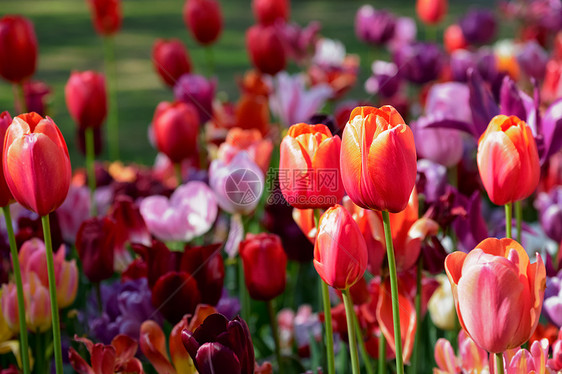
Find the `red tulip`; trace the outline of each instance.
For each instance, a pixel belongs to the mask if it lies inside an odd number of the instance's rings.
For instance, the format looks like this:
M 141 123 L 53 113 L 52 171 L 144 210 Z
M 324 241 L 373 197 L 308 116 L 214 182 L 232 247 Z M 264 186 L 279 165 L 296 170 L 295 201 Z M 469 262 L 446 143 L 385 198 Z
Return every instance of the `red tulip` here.
M 156 109 L 153 121 L 153 128 L 156 144 L 160 152 L 164 153 L 172 162 L 177 163 L 194 155 L 197 151 L 197 140 L 199 129 L 199 116 L 195 107 L 191 104 L 180 102 L 171 103 L 167 102 L 161 102 Z
M 254 299 L 264 301 L 269 301 L 282 294 L 285 289 L 286 281 L 286 273 L 287 257 L 283 249 L 280 237 L 273 234 L 262 233 L 256 235 L 252 234 L 248 234 L 245 240 L 240 243 L 240 255 L 243 262 L 246 286 L 250 295 Z
M 0 75 L 5 79 L 14 83 L 18 83 L 33 75 L 36 68 L 38 49 L 38 45 L 33 25 L 28 19 L 20 16 L 4 16 L 0 21 Z
M 430 25 L 435 25 L 439 23 L 443 18 L 447 12 L 448 6 L 448 0 L 417 0 L 416 7 L 416 11 L 418 16 L 423 23 Z
M 333 136 L 327 126 L 322 124 L 312 125 L 301 123 L 290 127 L 280 146 L 279 183 L 283 195 L 289 204 L 296 208 L 303 209 L 327 208 L 340 202 L 345 193 L 341 179 L 339 167 L 339 159 L 341 144 L 339 136 Z
M 118 32 L 122 24 L 122 19 L 121 0 L 88 0 L 90 4 L 95 30 L 101 35 L 106 36 L 110 36 Z
M 537 148 L 531 129 L 525 122 L 514 116 L 508 117 L 504 115 L 498 115 L 492 119 L 486 130 L 479 140 L 477 158 L 478 169 L 484 186 L 492 202 L 498 205 L 502 205 L 527 198 L 537 188 L 540 175 L 540 167 Z
M 462 30 L 458 24 L 454 24 L 447 27 L 444 33 L 443 40 L 446 51 L 450 53 L 460 49 L 465 49 L 468 47 L 468 43 L 464 37 Z
M 9 204 L 14 199 L 12 195 L 4 177 L 3 167 L 0 167 L 0 206 L 3 207 Z M 7 130 L 13 120 L 10 115 L 6 110 L 0 114 L 0 140 L 3 145 Z
M 83 271 L 86 276 L 91 282 L 96 283 L 109 278 L 114 274 L 114 251 L 116 243 L 117 233 L 117 226 L 114 221 L 106 217 L 102 219 L 95 217 L 83 222 L 77 234 L 76 247 L 83 267 Z
M 6 182 L 13 196 L 20 204 L 42 216 L 46 215 L 60 206 L 66 198 L 70 186 L 71 174 L 71 166 L 67 147 L 64 139 L 60 131 L 52 119 L 48 117 L 44 118 L 33 112 L 20 115 L 15 118 L 6 133 L 3 152 L 3 169 Z
M 191 62 L 187 50 L 179 39 L 172 39 L 168 40 L 158 39 L 153 46 L 152 55 L 153 64 L 157 72 L 165 83 L 169 86 L 173 87 L 177 81 L 183 74 L 189 74 L 192 70 Z
M 531 264 L 524 248 L 514 240 L 489 238 L 481 242 L 477 247 L 467 254 L 463 252 L 454 252 L 446 257 L 445 267 L 452 289 L 460 324 L 467 333 L 479 346 L 492 353 L 500 353 L 506 350 L 518 347 L 530 338 L 539 321 L 546 284 L 546 269 L 538 252 L 537 261 Z
M 396 109 L 390 106 L 384 106 L 379 109 L 372 107 L 357 107 L 352 112 L 348 123 L 343 132 L 340 160 L 341 172 L 343 184 L 348 195 L 355 204 L 365 209 L 386 210 L 392 213 L 396 213 L 405 209 L 415 183 L 417 168 L 416 153 L 413 133 Z
M 184 21 L 195 39 L 202 45 L 208 45 L 214 43 L 221 34 L 223 23 L 222 15 L 220 5 L 216 0 L 187 0 L 183 9 L 183 15 Z
M 246 31 L 246 46 L 251 60 L 254 66 L 261 72 L 267 74 L 274 75 L 286 68 L 287 58 L 283 42 L 277 29 L 273 26 L 254 25 Z
M 286 22 L 289 17 L 290 7 L 289 0 L 252 0 L 252 8 L 255 16 L 259 23 L 265 26 L 274 24 L 278 20 Z
M 323 281 L 332 287 L 341 290 L 350 288 L 363 276 L 366 269 L 368 260 L 367 247 L 361 231 L 349 212 L 340 205 L 336 205 L 325 212 L 321 217 L 319 223 L 319 228 L 314 250 L 314 266 Z
M 65 95 L 67 107 L 73 120 L 77 123 L 80 128 L 99 128 L 104 121 L 107 113 L 107 102 L 105 80 L 104 75 L 93 71 L 78 72 L 74 71 L 71 75 L 65 87 Z

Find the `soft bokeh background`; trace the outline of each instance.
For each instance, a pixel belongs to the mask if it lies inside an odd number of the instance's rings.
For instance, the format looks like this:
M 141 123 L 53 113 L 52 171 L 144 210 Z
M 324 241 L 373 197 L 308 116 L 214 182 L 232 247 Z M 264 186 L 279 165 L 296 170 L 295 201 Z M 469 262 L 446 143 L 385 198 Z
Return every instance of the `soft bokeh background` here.
M 173 93 L 162 84 L 153 69 L 151 58 L 151 49 L 156 38 L 179 38 L 186 44 L 196 72 L 205 74 L 205 51 L 194 42 L 184 24 L 182 17 L 183 0 L 123 0 L 124 19 L 122 29 L 115 38 L 117 65 L 120 138 L 121 156 L 123 160 L 149 164 L 153 162 L 156 152 L 149 144 L 147 136 L 147 127 L 152 118 L 154 109 L 159 101 L 173 99 Z M 83 164 L 83 157 L 78 153 L 75 142 L 75 126 L 68 114 L 64 99 L 64 86 L 72 70 L 93 70 L 103 71 L 103 41 L 93 30 L 87 0 L 0 0 L 0 14 L 21 14 L 33 20 L 38 39 L 40 52 L 37 71 L 34 79 L 45 81 L 53 90 L 50 100 L 50 115 L 60 127 L 67 141 L 74 167 Z M 359 42 L 354 34 L 354 20 L 357 9 L 367 2 L 378 8 L 386 8 L 400 15 L 415 17 L 415 0 L 372 1 L 354 0 L 291 0 L 291 20 L 304 26 L 315 19 L 322 24 L 321 35 L 328 38 L 338 39 L 344 43 L 348 52 L 358 54 L 361 59 L 361 70 L 358 84 L 348 96 L 359 99 L 368 97 L 363 88 L 363 83 L 370 73 L 370 63 L 378 56 L 382 57 L 386 52 L 369 47 Z M 251 0 L 221 0 L 225 27 L 218 42 L 213 47 L 215 62 L 215 72 L 219 79 L 218 89 L 222 96 L 237 100 L 238 94 L 235 77 L 243 74 L 250 66 L 245 47 L 245 30 L 255 22 L 251 10 Z M 493 2 L 489 0 L 468 1 L 460 0 L 451 0 L 449 14 L 436 33 L 440 38 L 445 26 L 453 22 L 471 6 L 482 6 L 491 7 Z M 3 80 L 0 84 L 0 111 L 7 110 L 14 115 L 12 87 Z M 418 33 L 420 40 L 430 35 L 419 25 Z

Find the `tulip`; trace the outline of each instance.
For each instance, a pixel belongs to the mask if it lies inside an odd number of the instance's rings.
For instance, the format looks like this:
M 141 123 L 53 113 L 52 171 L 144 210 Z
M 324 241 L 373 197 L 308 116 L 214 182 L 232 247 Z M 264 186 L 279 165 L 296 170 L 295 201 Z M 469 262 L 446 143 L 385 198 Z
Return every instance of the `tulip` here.
M 269 301 L 280 295 L 285 290 L 287 257 L 283 249 L 279 236 L 272 234 L 261 233 L 256 235 L 252 234 L 248 234 L 245 240 L 240 243 L 240 255 L 243 262 L 246 286 L 251 297 L 256 300 L 265 301 Z
M 358 38 L 365 43 L 375 45 L 381 45 L 386 43 L 392 39 L 395 33 L 396 22 L 396 17 L 384 10 L 376 10 L 370 5 L 363 5 L 357 12 L 355 20 L 355 31 Z
M 3 207 L 8 205 L 13 199 L 12 195 L 4 177 L 3 167 L 0 167 L 0 204 Z M 5 135 L 9 126 L 12 122 L 12 119 L 10 115 L 6 110 L 0 114 L 0 141 L 4 144 Z M 0 166 L 1 166 L 2 161 L 0 161 Z
M 201 75 L 191 74 L 184 74 L 179 78 L 174 87 L 174 96 L 176 100 L 191 104 L 196 108 L 199 115 L 199 122 L 202 124 L 207 122 L 213 115 L 213 102 L 216 86 L 216 79 L 207 79 Z
M 517 52 L 517 62 L 526 75 L 540 81 L 545 76 L 547 61 L 548 63 L 548 53 L 535 41 L 529 41 Z
M 164 153 L 174 163 L 179 163 L 183 160 L 197 154 L 197 139 L 199 128 L 199 117 L 196 108 L 191 104 L 180 102 L 171 103 L 167 102 L 162 102 L 157 106 L 153 120 L 153 129 L 157 146 L 160 152 Z
M 302 123 L 291 126 L 280 147 L 279 182 L 285 200 L 294 207 L 300 209 L 306 209 L 327 208 L 340 202 L 345 192 L 343 186 L 339 169 L 339 159 L 341 144 L 339 136 L 333 136 L 327 126 L 321 124 L 311 125 Z
M 201 294 L 201 303 L 213 306 L 217 305 L 221 297 L 223 289 L 225 274 L 224 263 L 220 253 L 220 244 L 194 247 L 186 247 L 182 256 L 179 269 L 190 274 L 197 280 L 197 286 Z
M 71 347 L 69 350 L 68 356 L 70 363 L 76 372 L 81 373 L 85 373 L 100 374 L 104 373 L 125 371 L 131 373 L 143 373 L 143 367 L 141 361 L 135 357 L 138 347 L 137 342 L 129 337 L 119 334 L 112 340 L 110 345 L 106 345 L 99 343 L 95 344 L 88 339 L 75 336 L 74 340 L 84 344 L 89 354 L 91 363 L 90 365 L 81 357 L 75 349 Z
M 89 191 L 87 187 L 71 185 L 67 197 L 64 202 L 56 211 L 58 221 L 60 226 L 63 239 L 66 243 L 74 243 L 76 239 L 76 235 L 84 219 L 88 217 L 90 210 L 90 206 Z
M 537 253 L 537 261 L 531 265 L 525 250 L 515 240 L 487 238 L 468 254 L 461 252 L 453 252 L 445 259 L 445 268 L 451 284 L 457 312 L 461 326 L 479 346 L 492 353 L 500 353 L 508 349 L 518 347 L 529 339 L 538 324 L 545 289 L 546 271 L 541 257 Z
M 71 116 L 80 128 L 99 128 L 104 121 L 107 113 L 107 103 L 105 81 L 104 75 L 93 71 L 78 72 L 74 71 L 71 75 L 65 87 L 65 93 L 66 103 Z
M 372 76 L 365 82 L 365 88 L 368 93 L 374 94 L 378 93 L 385 97 L 393 97 L 400 89 L 402 81 L 398 74 L 398 67 L 392 62 L 381 61 L 379 60 L 374 62 L 371 67 L 372 71 Z
M 284 21 L 288 21 L 290 9 L 290 5 L 289 0 L 252 0 L 252 7 L 254 15 L 258 22 L 264 26 L 274 24 L 278 20 Z
M 444 330 L 451 330 L 455 329 L 456 323 L 456 319 L 455 304 L 450 284 L 447 277 L 440 273 L 437 277 L 440 285 L 431 297 L 428 304 L 428 310 L 429 310 L 432 322 L 438 327 Z
M 108 218 L 101 218 L 94 217 L 83 222 L 77 234 L 76 247 L 83 267 L 82 269 L 87 278 L 94 283 L 100 282 L 111 277 L 114 272 L 114 252 L 117 226 L 114 221 Z
M 26 303 L 26 321 L 29 329 L 34 332 L 45 332 L 51 328 L 51 307 L 48 288 L 43 285 L 35 273 L 29 273 L 27 281 L 24 285 L 24 292 Z
M 319 31 L 321 27 L 319 21 L 312 21 L 305 27 L 301 27 L 295 23 L 276 23 L 275 25 L 278 29 L 285 44 L 287 55 L 298 64 L 302 63 L 310 57 L 310 53 L 314 50 L 314 45 L 317 39 Z
M 123 15 L 122 16 L 121 4 L 121 0 L 89 0 L 90 8 L 91 8 L 94 27 L 99 34 L 103 36 L 110 36 L 118 32 L 121 27 Z
M 558 243 L 562 242 L 562 186 L 556 186 L 548 193 L 543 192 L 539 193 L 535 202 L 535 206 L 538 210 L 539 220 L 546 235 L 553 240 Z
M 479 140 L 477 158 L 478 167 L 482 182 L 492 202 L 497 205 L 502 205 L 527 198 L 536 188 L 539 182 L 540 170 L 537 147 L 530 128 L 526 123 L 514 116 L 508 117 L 504 115 L 498 115 L 492 119 L 488 127 Z
M 152 58 L 154 67 L 162 80 L 169 86 L 173 87 L 181 76 L 190 73 L 192 69 L 190 58 L 186 49 L 179 39 L 173 39 L 167 40 L 161 39 L 157 39 L 152 50 Z
M 197 370 L 201 374 L 223 373 L 230 372 L 228 373 L 252 374 L 254 371 L 254 350 L 248 328 L 246 322 L 238 317 L 231 321 L 229 321 L 223 316 L 219 314 L 210 314 L 196 330 L 192 332 L 186 329 L 182 330 L 182 341 L 193 361 Z
M 562 92 L 562 61 L 554 60 L 550 60 L 546 66 L 546 70 L 544 80 L 541 91 L 541 97 L 547 102 L 551 102 L 559 98 Z
M 29 113 L 16 116 L 6 133 L 3 156 L 3 169 L 7 184 L 14 197 L 20 204 L 43 217 L 58 208 L 64 201 L 69 190 L 71 174 L 70 161 L 65 141 L 53 120 L 48 117 L 44 119 L 36 113 Z
M 555 276 L 547 279 L 545 294 L 544 299 L 544 311 L 549 320 L 553 322 L 558 328 L 562 328 L 562 270 Z
M 228 131 L 225 142 L 221 144 L 218 150 L 218 157 L 228 163 L 241 151 L 246 151 L 266 176 L 269 167 L 271 155 L 273 148 L 273 144 L 271 139 L 264 139 L 261 134 L 257 129 L 249 129 L 247 130 L 236 127 Z
M 283 41 L 274 26 L 270 26 L 254 25 L 247 30 L 246 37 L 246 46 L 251 60 L 254 66 L 261 72 L 266 74 L 275 75 L 286 68 L 287 61 Z
M 448 4 L 448 0 L 417 0 L 416 5 L 416 12 L 421 21 L 426 24 L 431 25 L 435 25 L 439 23 L 443 18 L 447 12 Z
M 18 307 L 16 291 L 16 285 L 13 283 L 6 283 L 2 285 L 1 291 L 1 295 L 0 304 L 2 311 L 2 318 L 5 323 L 10 331 L 10 337 L 13 333 L 17 333 L 19 329 L 18 318 Z
M 443 64 L 443 56 L 441 50 L 436 44 L 424 42 L 415 42 L 404 45 L 395 50 L 392 57 L 395 64 L 400 67 L 399 72 L 400 76 L 413 83 L 420 84 L 424 84 L 437 79 L 441 72 L 441 68 Z
M 183 18 L 186 25 L 197 42 L 203 45 L 209 45 L 215 42 L 221 34 L 223 21 L 219 2 L 215 0 L 187 0 L 183 9 Z
M 457 50 L 467 49 L 468 44 L 466 41 L 462 32 L 462 30 L 458 24 L 454 24 L 449 26 L 445 30 L 443 38 L 444 38 L 443 43 L 445 48 L 447 52 L 451 53 Z
M 349 122 L 343 131 L 340 164 L 343 184 L 348 195 L 357 206 L 367 209 L 387 210 L 391 212 L 398 212 L 406 208 L 410 196 L 415 183 L 417 165 L 413 134 L 398 112 L 392 106 L 384 106 L 379 109 L 371 107 L 359 107 L 354 109 L 350 116 Z
M 497 27 L 497 23 L 493 13 L 491 11 L 482 9 L 476 9 L 470 11 L 460 20 L 459 24 L 462 30 L 464 37 L 468 43 L 475 44 L 485 44 L 491 41 L 495 36 Z
M 11 16 L 7 15 L 0 19 L 0 75 L 5 79 L 13 83 L 19 83 L 30 77 L 34 74 L 36 67 L 38 51 L 37 41 L 33 25 L 28 19 L 20 16 Z
M 51 88 L 45 83 L 41 81 L 34 81 L 28 80 L 23 84 L 23 88 L 26 107 L 28 112 L 35 112 L 43 116 L 47 113 L 48 109 L 47 105 L 49 101 L 49 97 L 52 92 Z

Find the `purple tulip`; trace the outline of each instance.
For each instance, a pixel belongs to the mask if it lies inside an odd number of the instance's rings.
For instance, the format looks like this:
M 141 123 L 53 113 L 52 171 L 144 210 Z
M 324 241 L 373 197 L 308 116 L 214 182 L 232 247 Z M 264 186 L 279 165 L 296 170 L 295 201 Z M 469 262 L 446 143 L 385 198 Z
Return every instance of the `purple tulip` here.
M 559 151 L 562 147 L 562 97 L 552 103 L 545 112 L 541 120 L 538 133 L 542 136 L 542 146 L 539 152 L 541 158 L 541 162 L 544 162 Z
M 560 271 L 555 277 L 547 278 L 546 288 L 544 296 L 544 300 L 543 309 L 545 314 L 550 320 L 553 323 L 560 328 L 562 328 L 562 271 Z
M 395 26 L 394 35 L 388 43 L 389 49 L 393 51 L 405 45 L 411 44 L 416 40 L 417 32 L 417 28 L 415 20 L 409 17 L 401 17 L 397 19 Z
M 430 204 L 438 201 L 440 197 L 446 193 L 447 181 L 447 170 L 444 166 L 426 159 L 420 159 L 417 163 L 417 167 L 418 177 L 416 183 L 417 191 L 425 196 L 425 201 Z
M 389 62 L 378 60 L 372 63 L 372 75 L 365 83 L 365 90 L 371 94 L 379 94 L 384 97 L 392 97 L 399 91 L 401 84 L 401 80 L 398 74 L 398 68 L 393 62 Z
M 475 9 L 468 12 L 459 22 L 460 27 L 467 42 L 474 44 L 485 44 L 491 41 L 495 37 L 497 26 L 495 16 L 491 11 L 483 9 Z
M 321 26 L 319 22 L 314 21 L 309 23 L 306 27 L 302 28 L 298 25 L 294 23 L 277 22 L 275 26 L 284 40 L 288 55 L 298 63 L 302 63 L 306 61 L 314 51 L 314 46 L 318 37 Z
M 457 217 L 453 223 L 453 227 L 458 240 L 458 246 L 461 251 L 468 252 L 474 248 L 483 240 L 488 237 L 488 230 L 482 214 L 480 193 L 476 190 L 470 198 L 467 198 L 463 195 L 457 193 L 457 200 L 460 205 L 464 207 L 466 214 L 461 216 Z
M 156 195 L 145 198 L 140 205 L 140 212 L 150 232 L 159 239 L 165 241 L 180 241 L 187 242 L 207 232 L 212 226 L 216 218 L 218 209 L 215 197 L 212 190 L 203 182 L 194 181 L 178 187 L 169 199 L 164 196 Z
M 376 10 L 370 5 L 363 5 L 357 12 L 355 20 L 355 31 L 358 39 L 368 44 L 375 45 L 375 46 L 384 44 L 391 40 L 395 34 L 396 20 L 395 16 L 384 10 Z
M 540 223 L 546 235 L 559 244 L 562 240 L 562 186 L 557 186 L 547 193 L 541 192 L 535 200 L 535 206 L 538 210 Z
M 521 49 L 517 52 L 517 61 L 522 70 L 530 77 L 540 80 L 544 78 L 547 63 L 549 58 L 547 53 L 534 39 L 525 43 Z
M 222 294 L 216 306 L 217 312 L 223 315 L 229 319 L 233 319 L 236 315 L 240 313 L 241 307 L 238 298 L 230 296 L 226 288 L 223 288 Z
M 196 369 L 201 374 L 225 373 L 240 374 L 254 374 L 254 350 L 248 327 L 245 321 L 237 317 L 230 321 L 219 313 L 208 316 L 200 326 L 193 332 L 184 329 L 181 334 L 182 340 L 185 347 L 192 359 Z
M 216 86 L 216 79 L 207 79 L 203 76 L 195 74 L 184 74 L 179 78 L 174 87 L 174 95 L 176 100 L 186 102 L 194 105 L 198 111 L 201 124 L 206 122 L 213 116 L 213 107 L 212 107 Z
M 518 89 L 516 84 L 509 76 L 505 76 L 500 90 L 500 114 L 511 116 L 512 115 L 516 116 L 526 122 L 533 127 L 534 127 L 536 121 L 534 100 L 525 93 L 519 89 Z
M 410 82 L 420 84 L 424 84 L 437 79 L 441 71 L 443 60 L 443 53 L 435 43 L 416 42 L 408 45 L 405 45 L 393 52 L 393 60 L 398 68 L 399 75 Z

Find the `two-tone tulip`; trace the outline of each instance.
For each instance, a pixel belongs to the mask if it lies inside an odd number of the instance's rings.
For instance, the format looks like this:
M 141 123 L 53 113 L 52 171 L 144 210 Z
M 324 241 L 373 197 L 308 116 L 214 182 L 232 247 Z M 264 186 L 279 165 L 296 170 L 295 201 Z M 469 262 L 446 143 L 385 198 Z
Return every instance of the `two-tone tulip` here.
M 2 160 L 0 160 L 0 206 L 2 207 L 8 205 L 13 199 L 13 197 L 8 186 L 5 181 L 3 169 L 2 164 Z M 2 145 L 4 142 L 6 132 L 12 121 L 10 114 L 6 111 L 0 114 L 0 141 Z

